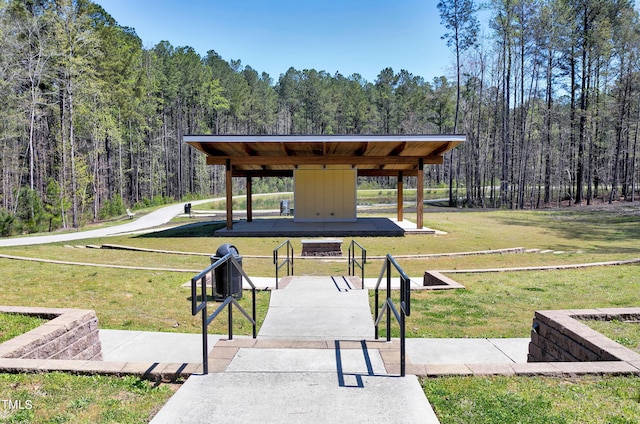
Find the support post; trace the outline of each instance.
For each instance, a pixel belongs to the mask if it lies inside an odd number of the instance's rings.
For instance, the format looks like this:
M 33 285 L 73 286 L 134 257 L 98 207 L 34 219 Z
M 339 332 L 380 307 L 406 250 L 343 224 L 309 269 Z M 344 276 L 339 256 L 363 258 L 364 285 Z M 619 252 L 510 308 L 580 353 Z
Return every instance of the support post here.
M 398 222 L 404 221 L 403 214 L 404 210 L 403 205 L 403 172 L 399 171 L 397 179 L 397 218 Z
M 423 229 L 424 200 L 424 162 L 422 158 L 420 158 L 418 163 L 417 186 L 417 190 L 416 211 L 417 215 L 416 220 L 417 229 Z
M 225 296 L 231 296 L 232 291 L 231 290 L 231 282 L 233 265 L 231 261 L 228 261 L 226 265 L 226 291 Z M 228 324 L 229 340 L 233 340 L 233 307 L 232 309 L 233 303 L 229 301 L 228 308 Z
M 226 183 L 226 226 L 227 230 L 232 230 L 233 226 L 233 210 L 232 179 L 232 173 L 231 160 L 227 158 L 226 163 L 225 181 Z
M 208 336 L 207 327 L 208 325 L 207 320 L 208 318 L 206 300 L 206 288 L 203 291 L 205 294 L 204 306 L 201 313 L 202 323 L 202 338 L 203 360 L 203 374 L 208 374 Z
M 252 222 L 252 178 L 251 176 L 247 176 L 246 184 L 247 196 L 246 202 L 247 206 L 247 222 Z
M 386 316 L 386 332 L 387 342 L 391 342 L 391 317 L 392 311 L 390 307 L 389 302 L 391 298 L 391 264 L 388 256 L 386 260 L 387 261 L 386 272 L 386 299 L 385 301 L 387 305 Z

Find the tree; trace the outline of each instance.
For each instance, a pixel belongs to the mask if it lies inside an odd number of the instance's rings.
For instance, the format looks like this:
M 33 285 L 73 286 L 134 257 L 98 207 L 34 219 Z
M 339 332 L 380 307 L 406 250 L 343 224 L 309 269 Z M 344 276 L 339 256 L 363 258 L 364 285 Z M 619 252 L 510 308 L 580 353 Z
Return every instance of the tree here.
M 51 71 L 51 60 L 54 53 L 51 36 L 47 33 L 47 28 L 51 23 L 51 13 L 42 5 L 36 3 L 29 6 L 21 2 L 12 2 L 9 11 L 10 20 L 15 26 L 15 40 L 7 46 L 14 51 L 8 54 L 17 59 L 17 77 L 21 85 L 27 87 L 23 93 L 22 99 L 25 105 L 24 109 L 28 111 L 28 118 L 29 186 L 32 191 L 35 187 L 35 168 L 36 164 L 35 155 L 36 127 L 43 114 L 47 101 L 46 97 L 48 93 L 42 92 L 43 82 L 49 79 Z
M 122 201 L 125 191 L 123 187 L 125 168 L 131 170 L 130 175 L 141 168 L 141 152 L 145 151 L 141 137 L 146 125 L 144 113 L 140 109 L 145 90 L 141 79 L 142 69 L 142 43 L 133 29 L 119 26 L 113 18 L 99 5 L 91 4 L 89 10 L 93 28 L 97 37 L 97 48 L 99 52 L 94 61 L 96 88 L 93 95 L 82 104 L 84 112 L 82 134 L 88 137 L 87 161 L 91 170 L 92 178 L 90 183 L 93 199 L 93 218 L 98 219 L 101 209 L 107 209 L 115 203 Z M 138 175 L 131 175 L 132 181 L 128 195 L 128 201 L 137 201 L 140 195 L 140 185 Z M 126 155 L 115 155 L 114 151 L 121 153 L 126 139 L 135 149 L 130 149 L 129 166 Z M 117 170 L 117 172 L 105 172 L 105 169 Z M 85 112 L 88 107 L 92 113 Z
M 298 93 L 302 76 L 295 68 L 291 67 L 285 73 L 280 76 L 276 89 L 278 96 L 278 100 L 279 118 L 277 127 L 280 133 L 291 134 L 298 132 L 295 123 L 295 118 L 301 108 L 301 100 Z
M 55 27 L 56 40 L 59 53 L 57 60 L 58 83 L 60 90 L 60 111 L 63 164 L 63 181 L 68 177 L 70 181 L 69 191 L 72 207 L 72 226 L 76 229 L 79 225 L 80 197 L 84 191 L 84 187 L 79 187 L 79 171 L 84 167 L 78 166 L 76 131 L 76 96 L 81 96 L 85 88 L 90 90 L 95 76 L 92 65 L 97 54 L 97 39 L 91 25 L 90 17 L 87 13 L 91 4 L 88 0 L 57 0 L 54 5 L 56 14 Z M 68 168 L 64 161 L 68 151 Z
M 397 124 L 393 121 L 394 111 L 396 106 L 395 91 L 396 85 L 398 80 L 392 68 L 385 68 L 378 75 L 375 83 L 376 93 L 376 102 L 381 118 L 381 132 L 384 134 L 391 134 L 393 128 L 394 130 Z
M 242 73 L 249 87 L 249 102 L 247 117 L 247 132 L 250 134 L 265 134 L 269 133 L 275 122 L 275 118 L 277 111 L 276 95 L 271 85 L 271 80 L 268 74 L 264 73 L 260 75 L 253 68 L 246 66 Z
M 455 53 L 456 63 L 456 99 L 453 132 L 457 133 L 460 104 L 461 70 L 461 55 L 467 50 L 475 46 L 477 42 L 477 36 L 479 29 L 479 24 L 474 14 L 476 12 L 473 0 L 441 0 L 437 5 L 441 18 L 441 22 L 450 32 L 444 34 L 442 38 L 446 40 L 449 47 L 453 47 Z M 453 194 L 453 172 L 449 172 L 449 202 L 452 207 L 454 203 Z M 450 171 L 453 167 L 454 151 L 449 154 L 450 162 Z
M 117 214 L 124 206 L 159 204 L 164 201 L 221 192 L 224 182 L 224 169 L 207 166 L 203 156 L 180 142 L 183 133 L 246 134 L 297 133 L 398 134 L 412 132 L 465 133 L 468 141 L 447 158 L 445 165 L 424 168 L 427 179 L 438 184 L 448 180 L 451 200 L 460 198 L 453 190 L 466 191 L 466 204 L 514 207 L 543 207 L 566 200 L 635 198 L 639 180 L 637 160 L 640 125 L 640 22 L 631 0 L 493 0 L 487 4 L 491 17 L 487 39 L 476 49 L 477 23 L 473 1 L 441 0 L 438 6 L 447 33 L 443 36 L 456 55 L 456 79 L 441 76 L 429 82 L 405 69 L 383 68 L 372 83 L 355 74 L 348 77 L 311 69 L 290 69 L 274 82 L 267 74 L 235 60 L 227 61 L 211 49 L 203 58 L 188 46 L 174 47 L 168 40 L 146 49 L 132 28 L 121 27 L 103 8 L 89 0 L 0 0 L 0 218 L 8 229 L 43 229 L 47 216 L 50 229 Z M 266 179 L 255 186 L 267 190 L 283 187 L 279 179 Z M 372 183 L 384 186 L 390 181 L 381 179 Z M 39 201 L 45 212 L 35 213 Z
M 449 32 L 445 33 L 441 38 L 447 40 L 447 45 L 453 48 L 455 54 L 456 66 L 456 103 L 453 132 L 456 133 L 457 129 L 459 110 L 461 77 L 461 56 L 467 50 L 476 46 L 479 27 L 479 23 L 475 15 L 476 9 L 473 0 L 440 0 L 437 6 L 441 17 L 441 22 Z
M 513 156 L 511 105 L 512 74 L 514 42 L 514 26 L 515 10 L 511 0 L 495 0 L 496 15 L 492 21 L 492 26 L 499 38 L 500 59 L 499 63 L 500 71 L 499 83 L 501 96 L 500 109 L 501 133 L 501 142 L 500 187 L 499 205 L 504 205 L 508 203 L 510 196 L 512 170 L 511 163 Z
M 574 202 L 579 205 L 585 197 L 584 192 L 585 177 L 589 174 L 588 164 L 585 160 L 588 140 L 592 139 L 591 126 L 591 121 L 593 114 L 593 88 L 598 82 L 597 77 L 602 66 L 608 59 L 601 60 L 611 41 L 609 12 L 616 1 L 612 0 L 603 1 L 589 0 L 565 0 L 568 8 L 570 20 L 568 25 L 572 30 L 572 40 L 569 48 L 565 52 L 571 75 L 572 123 L 572 143 L 575 147 L 575 181 Z
M 622 179 L 622 195 L 628 199 L 634 197 L 633 182 L 633 171 L 635 167 L 635 157 L 638 134 L 638 116 L 633 116 L 633 106 L 637 101 L 637 94 L 640 82 L 640 77 L 637 73 L 639 57 L 637 47 L 640 43 L 638 15 L 630 1 L 619 1 L 609 15 L 613 21 L 612 34 L 616 47 L 613 52 L 617 64 L 618 74 L 617 83 L 613 90 L 617 112 L 617 116 L 615 120 L 615 144 L 611 170 L 612 184 L 612 189 L 609 196 L 609 204 L 619 196 L 618 189 L 620 179 Z M 635 131 L 634 146 L 630 146 L 631 136 Z M 635 130 L 631 128 L 635 120 Z

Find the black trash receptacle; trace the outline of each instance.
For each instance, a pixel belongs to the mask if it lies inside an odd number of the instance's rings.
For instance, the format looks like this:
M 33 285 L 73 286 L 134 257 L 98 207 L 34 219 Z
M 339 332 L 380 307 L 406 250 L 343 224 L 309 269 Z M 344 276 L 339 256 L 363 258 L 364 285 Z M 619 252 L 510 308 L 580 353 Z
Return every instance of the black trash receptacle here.
M 236 300 L 242 298 L 242 275 L 239 270 L 229 263 L 226 263 L 214 270 L 214 276 L 215 280 L 213 293 L 214 301 L 220 301 L 225 299 L 229 296 L 233 296 Z M 231 253 L 240 266 L 242 266 L 242 259 L 236 247 L 230 244 L 224 244 L 218 247 L 215 256 L 211 256 L 211 264 Z M 228 267 L 231 267 L 230 280 L 227 285 L 227 279 L 229 278 Z
M 190 215 L 191 213 L 191 203 L 186 203 L 184 206 L 184 213 Z
M 287 199 L 285 199 L 280 201 L 280 214 L 281 216 L 284 215 L 288 216 L 289 214 L 289 200 Z

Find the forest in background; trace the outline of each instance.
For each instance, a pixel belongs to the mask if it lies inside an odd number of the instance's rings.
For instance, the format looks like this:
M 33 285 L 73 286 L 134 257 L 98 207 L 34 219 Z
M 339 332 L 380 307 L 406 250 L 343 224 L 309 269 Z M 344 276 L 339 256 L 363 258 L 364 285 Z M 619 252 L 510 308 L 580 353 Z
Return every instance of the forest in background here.
M 640 177 L 637 158 L 640 117 L 640 22 L 632 0 L 491 0 L 483 6 L 489 14 L 489 32 L 481 38 L 474 0 L 442 0 L 438 3 L 445 38 L 455 55 L 454 74 L 429 81 L 406 70 L 381 69 L 375 81 L 312 69 L 290 69 L 279 76 L 271 76 L 237 60 L 227 61 L 215 52 L 215 38 L 204 58 L 188 46 L 174 47 L 168 40 L 146 49 L 133 28 L 120 26 L 100 4 L 87 0 L 0 0 L 0 235 L 67 228 L 125 213 L 123 209 L 223 194 L 225 170 L 205 164 L 205 156 L 182 143 L 182 134 L 466 134 L 467 142 L 445 156 L 445 165 L 424 167 L 426 186 L 448 186 L 451 205 L 475 207 L 531 208 L 554 207 L 566 202 L 577 204 L 636 200 Z M 254 182 L 254 192 L 291 189 L 291 182 L 273 179 Z M 395 179 L 380 178 L 361 181 L 368 186 L 395 186 Z M 234 192 L 242 192 L 243 179 L 234 180 Z M 415 188 L 415 179 L 408 178 L 405 186 Z

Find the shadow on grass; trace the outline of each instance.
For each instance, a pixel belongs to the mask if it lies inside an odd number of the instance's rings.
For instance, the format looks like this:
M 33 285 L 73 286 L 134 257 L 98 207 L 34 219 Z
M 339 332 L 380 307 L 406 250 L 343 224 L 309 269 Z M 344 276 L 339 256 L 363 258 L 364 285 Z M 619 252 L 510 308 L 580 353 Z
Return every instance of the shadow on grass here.
M 614 244 L 620 241 L 627 242 L 640 239 L 640 205 L 635 204 L 630 206 L 580 208 L 557 211 L 543 211 L 538 214 L 532 214 L 530 219 L 524 220 L 511 217 L 502 219 L 502 224 L 545 228 L 566 239 L 587 242 L 602 242 L 596 246 L 599 252 L 608 253 L 640 253 L 640 247 L 627 247 Z M 555 246 L 561 249 L 566 248 L 570 250 L 570 246 Z
M 196 223 L 191 223 L 184 225 L 163 230 L 136 236 L 136 238 L 187 238 L 191 237 L 195 238 L 200 237 L 213 237 L 215 231 L 225 227 L 225 223 L 221 222 L 198 222 Z

